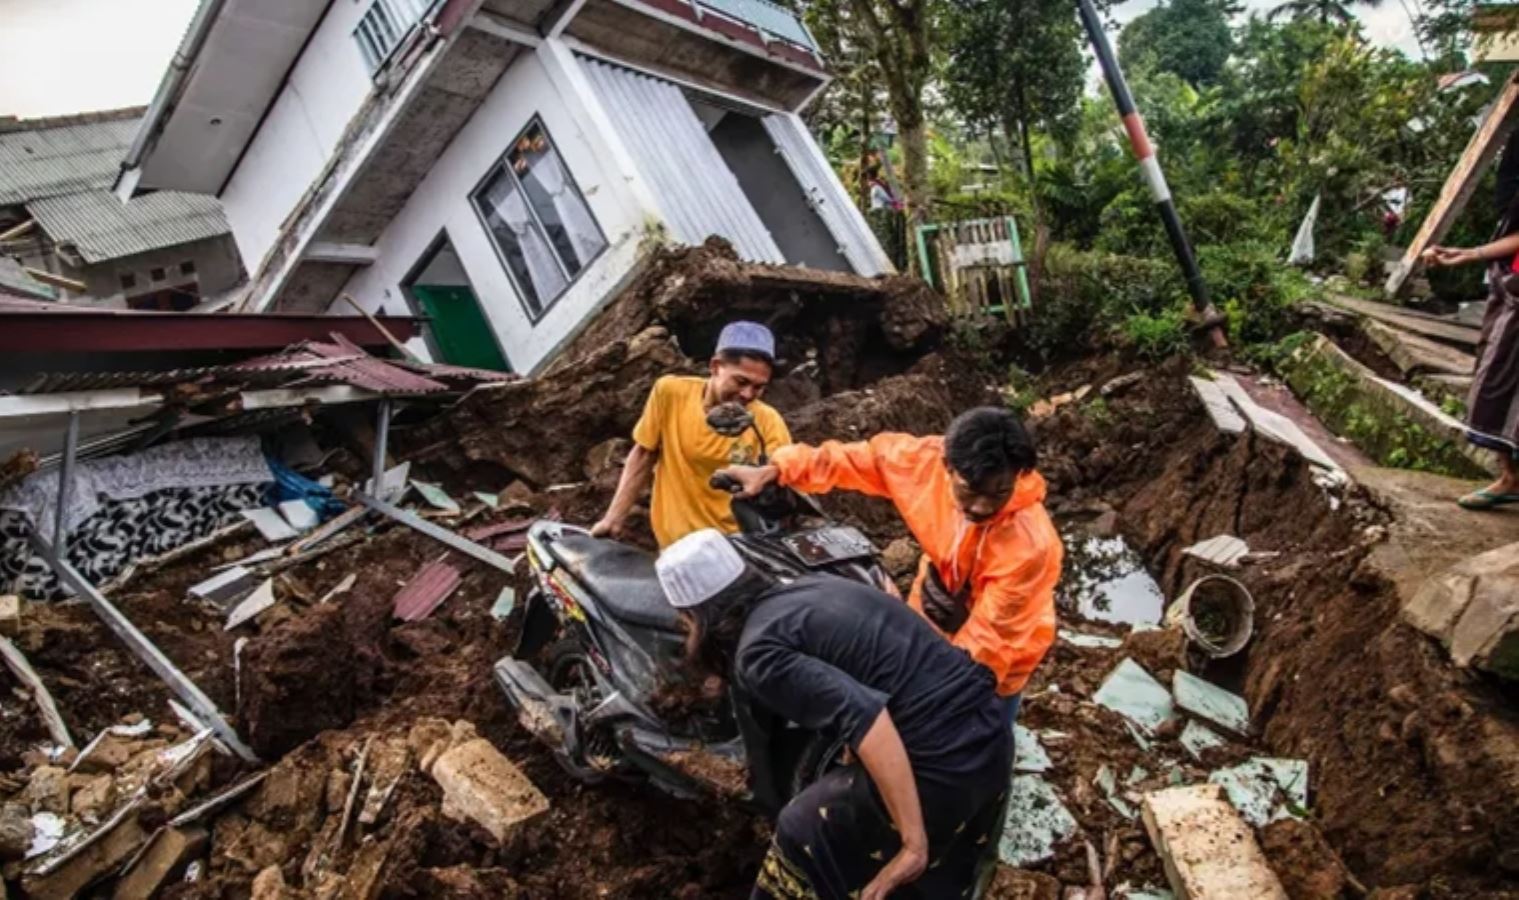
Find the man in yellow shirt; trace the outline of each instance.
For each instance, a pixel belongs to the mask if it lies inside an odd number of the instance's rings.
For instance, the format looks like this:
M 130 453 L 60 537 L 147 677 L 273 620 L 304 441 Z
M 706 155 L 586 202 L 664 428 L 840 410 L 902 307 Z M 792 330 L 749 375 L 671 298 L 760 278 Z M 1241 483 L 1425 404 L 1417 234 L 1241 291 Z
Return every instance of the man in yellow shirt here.
M 703 528 L 716 528 L 728 534 L 738 530 L 731 509 L 731 495 L 711 488 L 708 480 L 718 470 L 733 465 L 756 465 L 762 450 L 756 431 L 763 437 L 763 452 L 770 453 L 792 441 L 780 413 L 760 400 L 773 375 L 776 345 L 771 330 L 755 322 L 730 322 L 720 333 L 707 378 L 667 375 L 656 381 L 633 433 L 634 446 L 625 463 L 616 492 L 604 516 L 591 528 L 592 535 L 620 537 L 628 515 L 652 478 L 651 525 L 660 548 Z M 706 415 L 715 405 L 740 402 L 754 415 L 755 427 L 736 438 L 720 436 L 707 424 Z

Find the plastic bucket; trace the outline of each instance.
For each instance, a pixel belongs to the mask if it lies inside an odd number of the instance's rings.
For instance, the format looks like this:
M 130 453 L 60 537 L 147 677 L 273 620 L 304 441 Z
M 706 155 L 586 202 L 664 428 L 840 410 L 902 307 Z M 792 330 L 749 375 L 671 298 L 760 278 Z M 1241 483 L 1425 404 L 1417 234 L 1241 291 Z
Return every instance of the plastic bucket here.
M 1253 634 L 1254 598 L 1242 583 L 1223 575 L 1209 575 L 1190 584 L 1167 612 L 1167 623 L 1179 625 L 1195 645 L 1212 658 L 1224 658 L 1234 655 L 1246 646 Z

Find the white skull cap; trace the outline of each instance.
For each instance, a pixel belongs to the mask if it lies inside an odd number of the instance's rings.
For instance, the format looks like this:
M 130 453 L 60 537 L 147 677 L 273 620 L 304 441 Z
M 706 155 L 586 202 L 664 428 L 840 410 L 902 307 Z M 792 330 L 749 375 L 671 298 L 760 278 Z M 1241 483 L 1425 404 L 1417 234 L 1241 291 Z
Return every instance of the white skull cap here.
M 733 584 L 744 573 L 745 563 L 742 557 L 721 532 L 708 528 L 691 533 L 665 548 L 656 560 L 655 569 L 662 588 L 671 605 L 679 610 L 694 607 L 708 600 Z

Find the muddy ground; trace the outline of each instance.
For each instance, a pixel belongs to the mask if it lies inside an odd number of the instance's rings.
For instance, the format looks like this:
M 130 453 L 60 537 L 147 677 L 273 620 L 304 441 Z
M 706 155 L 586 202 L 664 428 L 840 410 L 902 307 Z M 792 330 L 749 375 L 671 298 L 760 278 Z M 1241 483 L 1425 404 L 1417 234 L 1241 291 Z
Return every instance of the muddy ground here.
M 1133 788 L 1162 787 L 1170 776 L 1156 758 L 1176 759 L 1189 781 L 1261 750 L 1310 761 L 1310 825 L 1272 826 L 1264 844 L 1294 896 L 1357 896 L 1356 883 L 1390 898 L 1503 896 L 1519 890 L 1519 814 L 1498 753 L 1481 736 L 1484 720 L 1513 713 L 1494 685 L 1454 673 L 1430 643 L 1396 622 L 1391 592 L 1362 566 L 1384 514 L 1355 491 L 1325 492 L 1299 458 L 1270 443 L 1216 434 L 1186 386 L 1186 365 L 1157 366 L 1107 397 L 1095 392 L 1035 422 L 1054 515 L 1067 521 L 1101 519 L 1139 550 L 1169 598 L 1205 570 L 1180 548 L 1226 531 L 1275 556 L 1242 572 L 1257 601 L 1256 640 L 1230 665 L 1206 667 L 1160 637 L 1131 635 L 1121 649 L 1088 649 L 1057 642 L 1026 693 L 1022 724 L 1067 735 L 1046 745 L 1054 765 L 1049 774 L 1081 826 L 1081 834 L 1029 873 L 1001 872 L 996 896 L 1058 897 L 1061 887 L 1088 885 L 1087 842 L 1099 853 L 1108 888 L 1164 885 L 1161 865 L 1141 827 L 1115 809 L 1092 783 L 1099 769 L 1149 771 Z M 211 566 L 243 557 L 262 543 L 242 534 L 136 578 L 112 597 L 235 721 L 272 768 L 266 782 L 212 820 L 197 879 L 172 883 L 166 897 L 241 897 L 278 879 L 290 897 L 744 897 L 769 834 L 765 820 L 728 801 L 673 799 L 640 784 L 577 785 L 518 726 L 491 678 L 491 664 L 514 646 L 520 611 L 498 623 L 488 612 L 503 587 L 526 585 L 404 528 L 371 518 L 342 549 L 279 573 L 281 603 L 235 634 L 223 630 L 224 614 L 181 599 Z M 394 455 L 462 499 L 475 490 L 502 494 L 499 511 L 467 504 L 459 530 L 541 514 L 589 524 L 609 499 L 624 442 L 654 378 L 671 371 L 696 371 L 721 322 L 739 313 L 769 321 L 782 336 L 783 374 L 771 396 L 800 440 L 861 436 L 883 429 L 935 433 L 961 408 L 995 400 L 1005 362 L 961 350 L 925 288 L 903 279 L 873 285 L 842 276 L 807 293 L 780 271 L 738 264 L 719 245 L 663 255 L 545 376 L 479 392 L 446 412 L 416 407 L 398 419 Z M 75 733 L 86 738 L 135 713 L 170 722 L 165 689 L 81 605 L 31 606 L 19 639 Z M 1122 657 L 1133 656 L 1162 679 L 1181 664 L 1247 696 L 1259 734 L 1191 762 L 1168 737 L 1143 751 L 1119 717 L 1088 699 Z M 463 720 L 518 764 L 551 801 L 549 813 L 516 828 L 504 843 L 441 812 L 441 788 L 412 764 L 429 732 Z M 373 822 L 337 842 L 347 776 L 366 744 L 400 759 L 394 790 Z M 0 719 L 0 799 L 15 799 L 42 761 L 32 749 L 47 736 L 29 705 L 6 697 Z M 462 586 L 423 622 L 397 623 L 390 614 L 393 595 L 419 568 L 442 557 L 462 571 Z M 1144 367 L 1117 355 L 1057 367 L 1039 381 L 1045 395 L 1108 383 Z M 906 535 L 890 508 L 876 501 L 830 497 L 829 510 L 864 527 L 883 548 Z M 362 477 L 362 446 L 333 458 L 340 475 Z M 1063 623 L 1092 634 L 1123 635 L 1124 629 L 1080 621 L 1066 608 Z M 230 784 L 241 772 L 225 758 L 214 769 L 217 784 Z M 353 588 L 323 604 L 317 601 L 351 573 Z

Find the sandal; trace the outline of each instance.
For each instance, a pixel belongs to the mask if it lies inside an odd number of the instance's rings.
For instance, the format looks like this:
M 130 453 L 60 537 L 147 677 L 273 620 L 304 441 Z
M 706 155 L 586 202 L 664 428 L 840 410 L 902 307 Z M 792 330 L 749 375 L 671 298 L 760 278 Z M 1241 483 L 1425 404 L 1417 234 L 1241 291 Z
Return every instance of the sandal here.
M 1457 502 L 1461 507 L 1470 510 L 1489 510 L 1503 505 L 1519 503 L 1519 493 L 1495 493 L 1485 489 L 1480 489 L 1460 498 Z

